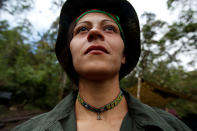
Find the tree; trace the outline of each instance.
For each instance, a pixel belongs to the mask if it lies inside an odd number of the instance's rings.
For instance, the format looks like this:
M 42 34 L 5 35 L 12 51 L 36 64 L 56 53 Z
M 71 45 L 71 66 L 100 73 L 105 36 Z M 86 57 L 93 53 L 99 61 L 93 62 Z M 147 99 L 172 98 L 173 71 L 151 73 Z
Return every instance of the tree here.
M 157 79 L 158 83 L 163 84 L 170 81 L 163 81 L 170 75 L 166 72 L 172 68 L 176 68 L 178 70 L 183 68 L 181 64 L 180 55 L 184 53 L 185 54 L 189 54 L 195 56 L 197 53 L 196 47 L 197 45 L 197 33 L 196 35 L 197 27 L 197 23 L 196 19 L 197 15 L 196 8 L 193 8 L 196 3 L 192 0 L 188 1 L 182 0 L 183 1 L 168 0 L 168 5 L 169 9 L 173 10 L 178 6 L 174 4 L 176 3 L 183 7 L 179 13 L 179 17 L 176 21 L 171 24 L 169 24 L 166 22 L 155 20 L 155 15 L 150 13 L 142 14 L 146 18 L 146 22 L 142 27 L 142 54 L 138 68 L 137 67 L 138 72 L 142 73 L 144 78 L 150 79 L 155 70 L 157 73 L 159 69 L 160 75 L 153 78 L 152 80 Z M 196 59 L 191 57 L 189 64 L 195 68 Z
M 34 0 L 17 0 L 13 1 L 9 0 L 0 0 L 0 11 L 5 11 L 13 15 L 16 14 L 22 13 L 24 11 L 30 10 L 32 8 L 34 4 Z
M 173 0 L 168 0 L 167 3 L 168 8 L 173 12 L 179 10 L 178 16 L 177 20 L 170 25 L 169 26 L 169 31 L 166 33 L 165 38 L 167 40 L 171 43 L 174 43 L 179 44 L 179 49 L 178 47 L 177 51 L 184 54 L 185 55 L 189 55 L 193 57 L 188 64 L 189 65 L 193 66 L 195 68 L 197 61 L 195 57 L 197 54 L 197 12 L 196 5 L 197 7 L 197 2 L 194 0 L 179 0 L 181 1 Z
M 141 41 L 141 55 L 139 63 L 136 69 L 136 71 L 138 79 L 138 98 L 140 98 L 140 91 L 142 78 L 148 80 L 152 78 L 150 77 L 156 68 L 157 63 L 163 59 L 160 58 L 164 57 L 164 56 L 166 53 L 165 41 L 164 41 L 160 38 L 162 37 L 161 30 L 166 24 L 166 22 L 160 20 L 156 20 L 155 17 L 156 17 L 155 14 L 145 12 L 142 16 L 144 19 L 146 24 L 143 25 L 141 31 L 142 36 Z
M 142 36 L 141 40 L 142 48 L 140 61 L 135 71 L 138 75 L 132 75 L 132 77 L 138 76 L 138 88 L 140 91 L 140 82 L 142 78 L 146 80 L 151 81 L 160 85 L 163 87 L 169 87 L 175 90 L 183 91 L 187 90 L 177 81 L 188 79 L 187 73 L 184 68 L 181 61 L 180 56 L 183 54 L 194 56 L 193 59 L 191 56 L 189 64 L 191 66 L 195 69 L 196 59 L 195 57 L 197 53 L 197 33 L 196 35 L 197 27 L 197 23 L 196 19 L 197 15 L 196 6 L 192 6 L 196 4 L 194 0 L 187 1 L 185 0 L 180 1 L 172 0 L 168 0 L 168 7 L 172 12 L 176 8 L 178 3 L 182 7 L 180 11 L 178 19 L 171 24 L 164 21 L 158 20 L 155 19 L 155 14 L 151 13 L 147 13 L 145 12 L 142 16 L 145 24 L 142 27 L 141 32 Z

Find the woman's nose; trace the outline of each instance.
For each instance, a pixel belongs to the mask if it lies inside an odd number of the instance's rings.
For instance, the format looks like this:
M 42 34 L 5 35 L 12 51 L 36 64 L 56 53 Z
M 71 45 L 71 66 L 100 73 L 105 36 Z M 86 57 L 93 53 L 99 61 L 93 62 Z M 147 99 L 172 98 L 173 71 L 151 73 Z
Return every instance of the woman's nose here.
M 96 29 L 91 29 L 88 34 L 87 38 L 89 42 L 91 42 L 95 40 L 99 40 L 104 41 L 104 36 L 100 30 Z

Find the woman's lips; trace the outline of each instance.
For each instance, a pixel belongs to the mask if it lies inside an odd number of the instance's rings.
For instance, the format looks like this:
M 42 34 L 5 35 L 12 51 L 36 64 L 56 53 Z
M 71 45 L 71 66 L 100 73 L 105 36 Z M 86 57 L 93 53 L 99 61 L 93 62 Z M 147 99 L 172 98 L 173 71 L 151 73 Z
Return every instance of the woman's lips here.
M 109 54 L 109 53 L 106 48 L 100 45 L 95 46 L 97 45 L 93 45 L 89 47 L 88 48 L 85 52 L 85 54 L 91 53 L 92 54 L 100 54 L 104 53 Z

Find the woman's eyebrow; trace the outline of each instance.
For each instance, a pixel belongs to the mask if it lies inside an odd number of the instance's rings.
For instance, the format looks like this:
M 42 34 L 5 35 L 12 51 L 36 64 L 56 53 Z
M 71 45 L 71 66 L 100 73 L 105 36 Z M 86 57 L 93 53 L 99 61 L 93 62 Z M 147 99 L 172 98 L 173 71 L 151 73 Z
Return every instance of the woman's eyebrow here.
M 116 22 L 112 20 L 107 19 L 103 19 L 103 21 L 102 19 L 100 23 L 102 23 L 102 24 L 106 22 L 111 22 L 116 24 Z M 86 24 L 91 25 L 91 22 L 89 21 L 84 21 L 77 23 L 76 26 L 82 24 Z
M 105 19 L 101 21 L 101 23 L 110 22 L 117 24 L 116 23 L 116 22 L 112 20 L 106 19 Z
M 86 24 L 90 25 L 92 23 L 89 21 L 84 21 L 77 23 L 76 26 L 82 24 Z

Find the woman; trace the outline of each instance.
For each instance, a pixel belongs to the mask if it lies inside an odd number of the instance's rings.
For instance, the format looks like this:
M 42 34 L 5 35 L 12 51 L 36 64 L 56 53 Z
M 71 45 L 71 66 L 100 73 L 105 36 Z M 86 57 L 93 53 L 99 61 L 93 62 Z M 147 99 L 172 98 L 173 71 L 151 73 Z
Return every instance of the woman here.
M 189 130 L 184 124 L 177 119 L 163 111 L 157 110 L 141 103 L 119 87 L 119 80 L 129 73 L 134 68 L 138 61 L 140 53 L 140 34 L 138 18 L 135 11 L 128 1 L 124 0 L 99 0 L 95 1 L 85 0 L 67 0 L 62 9 L 60 17 L 59 31 L 56 46 L 56 54 L 60 63 L 69 77 L 78 87 L 78 91 L 73 92 L 65 98 L 51 111 L 36 117 L 15 128 L 15 130 L 35 130 L 42 131 L 46 130 L 65 131 L 86 131 L 91 130 L 98 131 L 102 130 L 109 131 L 127 131 L 131 130 L 135 131 L 154 130 L 170 131 L 179 130 Z

